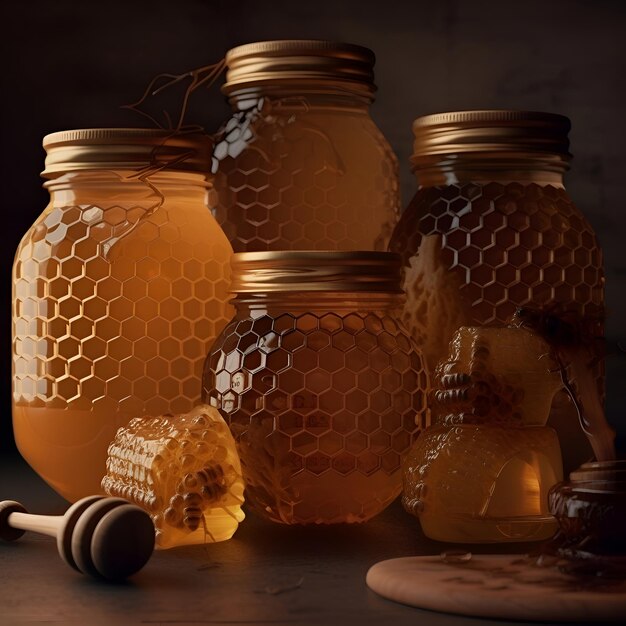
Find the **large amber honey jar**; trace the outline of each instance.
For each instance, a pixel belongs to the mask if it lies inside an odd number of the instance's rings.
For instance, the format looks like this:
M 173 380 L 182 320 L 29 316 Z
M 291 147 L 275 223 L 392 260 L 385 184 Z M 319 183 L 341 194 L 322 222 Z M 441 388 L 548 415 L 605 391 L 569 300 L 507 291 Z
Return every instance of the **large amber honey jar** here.
M 505 324 L 519 306 L 547 307 L 591 317 L 603 315 L 604 282 L 601 251 L 592 227 L 572 202 L 562 183 L 570 159 L 568 139 L 570 120 L 560 115 L 522 111 L 490 110 L 443 113 L 417 118 L 413 126 L 415 138 L 412 162 L 419 186 L 417 193 L 404 212 L 391 238 L 390 249 L 403 255 L 406 297 L 403 320 L 422 350 L 430 371 L 446 353 L 448 344 L 458 327 Z M 567 409 L 570 432 L 586 447 L 584 437 L 577 432 L 576 417 Z M 560 395 L 556 404 L 564 404 Z
M 365 47 L 324 41 L 288 40 L 253 43 L 232 49 L 226 54 L 227 74 L 223 89 L 233 108 L 233 117 L 224 125 L 215 144 L 213 165 L 215 176 L 215 215 L 236 251 L 277 250 L 350 250 L 385 249 L 399 210 L 397 159 L 368 112 L 376 91 L 373 79 L 374 54 Z
M 204 400 L 218 407 L 230 426 L 238 446 L 246 485 L 246 502 L 261 515 L 278 522 L 293 524 L 320 524 L 365 521 L 383 510 L 401 491 L 401 459 L 426 424 L 425 397 L 428 382 L 422 358 L 393 312 L 401 303 L 399 256 L 380 252 L 311 252 L 258 252 L 233 255 L 233 288 L 236 316 L 219 336 L 206 361 L 204 375 Z
M 198 401 L 202 363 L 209 347 L 230 316 L 227 301 L 231 247 L 207 207 L 208 172 L 212 146 L 207 137 L 145 129 L 92 129 L 54 133 L 43 139 L 47 155 L 44 175 L 51 198 L 50 203 L 21 241 L 15 257 L 13 277 L 13 423 L 18 449 L 34 469 L 58 492 L 72 501 L 100 490 L 107 450 L 118 428 L 136 415 L 187 412 Z

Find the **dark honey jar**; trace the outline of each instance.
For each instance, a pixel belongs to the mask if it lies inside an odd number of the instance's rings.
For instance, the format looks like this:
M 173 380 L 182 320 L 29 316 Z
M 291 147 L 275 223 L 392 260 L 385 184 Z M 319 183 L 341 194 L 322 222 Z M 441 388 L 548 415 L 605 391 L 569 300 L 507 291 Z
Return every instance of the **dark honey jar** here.
M 415 137 L 412 163 L 419 187 L 394 230 L 389 249 L 403 255 L 404 287 L 407 296 L 402 319 L 423 353 L 430 373 L 444 356 L 454 333 L 460 326 L 506 325 L 518 307 L 548 308 L 592 319 L 603 316 L 604 284 L 601 248 L 592 227 L 565 190 L 563 178 L 570 161 L 568 134 L 571 122 L 566 117 L 550 113 L 507 110 L 484 110 L 440 113 L 417 118 L 412 125 Z M 560 435 L 566 469 L 576 468 L 590 453 L 587 441 L 575 426 L 577 418 L 564 393 L 556 395 L 550 421 Z M 602 366 L 596 370 L 598 385 L 603 386 Z
M 381 252 L 291 252 L 257 252 L 236 254 L 232 261 L 235 316 L 217 339 L 204 365 L 203 390 L 204 400 L 218 407 L 230 426 L 238 446 L 247 487 L 246 501 L 255 511 L 271 520 L 291 524 L 319 524 L 366 521 L 381 511 L 401 492 L 401 459 L 426 424 L 427 376 L 421 355 L 393 312 L 402 306 L 403 295 L 400 285 L 400 256 Z

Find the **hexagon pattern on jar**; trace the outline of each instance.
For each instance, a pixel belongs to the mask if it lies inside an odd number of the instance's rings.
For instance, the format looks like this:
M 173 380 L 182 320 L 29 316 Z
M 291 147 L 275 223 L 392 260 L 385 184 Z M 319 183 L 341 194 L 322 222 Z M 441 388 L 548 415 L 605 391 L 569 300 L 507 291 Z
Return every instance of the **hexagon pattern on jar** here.
M 387 314 L 356 312 L 349 313 L 309 312 L 234 319 L 218 338 L 206 362 L 204 376 L 204 400 L 220 408 L 237 441 L 247 485 L 246 500 L 258 513 L 279 522 L 304 524 L 365 521 L 385 508 L 401 492 L 400 461 L 426 424 L 425 400 L 428 380 L 422 359 L 404 330 Z
M 592 228 L 562 188 L 519 183 L 478 185 L 472 183 L 421 189 L 401 217 L 390 243 L 390 250 L 403 254 L 405 270 L 404 286 L 407 298 L 402 319 L 423 352 L 430 371 L 444 355 L 453 333 L 459 326 L 506 323 L 520 305 L 539 306 L 556 301 L 566 309 L 573 308 L 586 315 L 600 315 L 603 307 L 603 275 L 601 250 Z
M 224 126 L 214 147 L 213 170 L 215 177 L 211 200 L 215 215 L 236 252 L 266 250 L 385 250 L 399 213 L 399 188 L 397 159 L 384 137 L 367 114 L 362 112 L 338 113 L 334 110 L 308 109 L 306 101 L 300 97 L 301 105 L 295 108 L 294 99 L 272 100 L 265 98 L 255 102 L 250 109 L 236 113 Z
M 48 208 L 18 246 L 14 267 L 14 402 L 18 405 L 108 412 L 113 416 L 187 412 L 199 398 L 202 363 L 210 344 L 226 322 L 230 251 L 225 242 L 208 242 L 197 216 L 178 207 L 162 207 L 152 214 L 144 207 L 65 206 Z

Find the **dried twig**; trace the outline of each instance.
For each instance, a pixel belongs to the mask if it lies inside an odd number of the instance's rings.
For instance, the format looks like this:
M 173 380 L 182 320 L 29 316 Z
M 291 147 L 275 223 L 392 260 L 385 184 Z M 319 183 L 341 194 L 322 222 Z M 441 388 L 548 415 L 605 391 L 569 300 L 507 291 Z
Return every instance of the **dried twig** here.
M 151 80 L 140 99 L 134 102 L 121 107 L 131 110 L 147 118 L 159 128 L 168 129 L 177 132 L 181 131 L 191 94 L 199 88 L 205 85 L 209 88 L 224 70 L 225 66 L 225 58 L 216 63 L 191 70 L 180 74 L 161 73 Z M 157 119 L 142 108 L 147 101 L 149 97 L 157 95 L 167 89 L 181 82 L 186 79 L 190 79 L 190 83 L 186 88 L 175 127 L 172 123 L 172 119 L 168 111 L 163 111 L 167 126 L 163 126 Z M 159 81 L 166 81 L 158 86 Z

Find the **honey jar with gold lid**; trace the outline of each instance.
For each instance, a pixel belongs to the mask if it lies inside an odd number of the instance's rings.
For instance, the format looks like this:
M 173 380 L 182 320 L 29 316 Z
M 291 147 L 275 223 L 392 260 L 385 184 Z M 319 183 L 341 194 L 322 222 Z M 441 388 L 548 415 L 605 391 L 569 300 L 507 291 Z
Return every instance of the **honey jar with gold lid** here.
M 399 191 L 397 158 L 369 114 L 375 91 L 373 68 L 375 60 L 372 50 L 352 44 L 313 40 L 281 40 L 251 43 L 231 49 L 226 56 L 226 82 L 222 88 L 233 109 L 233 114 L 218 134 L 213 154 L 214 188 L 214 212 L 236 252 L 270 250 L 350 250 L 385 249 L 399 212 Z
M 547 307 L 593 319 L 604 315 L 604 281 L 602 252 L 594 230 L 567 193 L 563 179 L 571 158 L 568 136 L 570 119 L 553 113 L 506 110 L 481 110 L 440 113 L 417 118 L 413 125 L 415 139 L 412 163 L 419 187 L 394 230 L 389 249 L 402 255 L 406 298 L 402 320 L 422 350 L 430 372 L 443 357 L 456 329 L 462 326 L 506 325 L 519 307 Z M 572 469 L 591 454 L 587 440 L 578 429 L 575 409 L 561 392 L 555 398 L 550 421 L 561 435 L 565 466 Z M 602 366 L 597 367 L 597 384 L 603 386 Z
M 205 135 L 146 129 L 99 128 L 58 132 L 45 137 L 46 165 L 43 174 L 51 201 L 19 243 L 13 267 L 13 420 L 16 442 L 24 458 L 53 488 L 70 501 L 99 492 L 109 445 L 118 429 L 134 416 L 188 412 L 199 399 L 199 382 L 205 353 L 230 316 L 227 300 L 231 246 L 208 209 L 207 200 L 212 143 Z
M 204 365 L 203 400 L 219 408 L 237 441 L 246 485 L 246 503 L 262 516 L 286 524 L 323 524 L 366 521 L 381 511 L 401 492 L 400 462 L 427 421 L 425 402 L 427 377 L 422 358 L 394 313 L 403 297 L 400 285 L 400 257 L 383 252 L 353 252 L 287 251 L 234 254 L 232 291 L 236 314 L 215 343 Z

